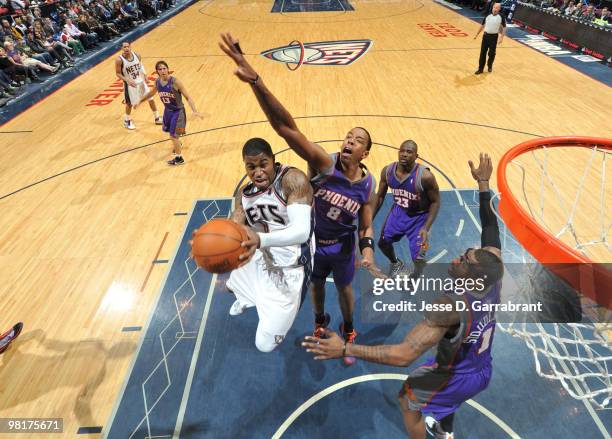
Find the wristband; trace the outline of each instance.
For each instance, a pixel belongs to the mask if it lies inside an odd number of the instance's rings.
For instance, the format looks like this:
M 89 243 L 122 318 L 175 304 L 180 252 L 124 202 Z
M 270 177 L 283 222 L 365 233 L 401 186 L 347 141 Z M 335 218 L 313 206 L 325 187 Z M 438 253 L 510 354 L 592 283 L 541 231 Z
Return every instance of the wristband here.
M 368 237 L 364 237 L 359 240 L 359 248 L 361 253 L 363 254 L 363 250 L 366 248 L 371 248 L 374 252 L 374 241 L 372 238 Z

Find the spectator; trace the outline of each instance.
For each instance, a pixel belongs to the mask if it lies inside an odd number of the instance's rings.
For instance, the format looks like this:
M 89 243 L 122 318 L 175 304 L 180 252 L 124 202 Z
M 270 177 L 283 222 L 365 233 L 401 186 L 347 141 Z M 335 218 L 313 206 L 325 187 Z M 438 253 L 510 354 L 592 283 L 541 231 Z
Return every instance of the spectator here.
M 14 81 L 18 80 L 26 83 L 30 83 L 32 79 L 36 81 L 40 81 L 40 79 L 36 73 L 33 67 L 27 67 L 23 65 L 15 63 L 13 59 L 8 56 L 4 48 L 0 46 L 0 68 Z
M 599 17 L 594 19 L 593 22 L 598 25 L 601 26 L 606 26 L 610 24 L 610 12 L 607 7 L 604 7 L 601 11 L 600 15 Z
M 13 39 L 21 39 L 24 37 L 13 27 L 12 27 L 7 19 L 2 19 L 0 23 L 2 28 L 3 38 L 9 37 Z
M 580 18 L 583 20 L 591 22 L 592 21 L 596 18 L 595 16 L 594 9 L 592 5 L 588 5 L 590 6 L 587 6 L 586 10 Z
M 36 51 L 42 48 L 45 50 L 65 67 L 71 66 L 74 61 L 64 46 L 58 42 L 54 41 L 52 37 L 47 37 L 42 29 L 42 27 L 38 28 L 35 27 L 33 33 L 33 40 L 29 45 Z
M 577 8 L 577 7 L 574 1 L 570 1 L 569 5 L 565 8 L 564 14 L 568 16 L 572 16 Z
M 81 30 L 74 24 L 70 18 L 66 18 L 64 26 L 64 32 L 71 37 L 76 40 L 78 39 L 86 49 L 91 49 L 96 45 L 97 35 L 93 33 L 88 34 Z
M 47 71 L 51 73 L 55 73 L 58 69 L 58 67 L 54 67 L 38 60 L 30 57 L 26 54 L 16 49 L 12 41 L 9 40 L 4 43 L 5 53 L 14 61 L 16 65 L 22 66 L 26 68 L 31 68 L 35 73 L 36 68 Z

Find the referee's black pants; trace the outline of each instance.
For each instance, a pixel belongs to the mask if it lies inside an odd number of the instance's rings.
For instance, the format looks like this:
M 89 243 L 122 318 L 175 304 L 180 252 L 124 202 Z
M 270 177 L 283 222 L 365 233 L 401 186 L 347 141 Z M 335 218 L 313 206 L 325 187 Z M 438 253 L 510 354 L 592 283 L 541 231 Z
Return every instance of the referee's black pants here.
M 489 69 L 491 69 L 495 58 L 498 35 L 497 33 L 491 34 L 484 33 L 482 40 L 478 70 L 483 71 L 488 50 L 488 60 L 487 65 Z

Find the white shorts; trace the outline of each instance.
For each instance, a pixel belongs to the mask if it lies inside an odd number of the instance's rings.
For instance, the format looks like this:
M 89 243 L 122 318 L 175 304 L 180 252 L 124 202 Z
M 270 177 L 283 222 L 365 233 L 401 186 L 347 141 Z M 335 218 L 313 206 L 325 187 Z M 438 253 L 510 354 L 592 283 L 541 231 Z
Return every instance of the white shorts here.
M 147 81 L 143 81 L 139 83 L 138 82 L 136 87 L 132 87 L 125 83 L 124 86 L 124 95 L 125 103 L 132 106 L 140 102 L 143 96 L 147 94 L 150 90 L 146 82 Z M 153 100 L 152 96 L 149 100 Z
M 273 336 L 275 344 L 280 344 L 291 327 L 299 310 L 302 301 L 306 294 L 310 280 L 312 263 L 302 266 L 267 270 L 261 250 L 256 250 L 255 254 L 252 259 L 247 265 L 232 271 L 226 286 L 235 293 L 237 299 L 244 305 L 256 307 L 259 318 L 259 324 L 257 330 Z

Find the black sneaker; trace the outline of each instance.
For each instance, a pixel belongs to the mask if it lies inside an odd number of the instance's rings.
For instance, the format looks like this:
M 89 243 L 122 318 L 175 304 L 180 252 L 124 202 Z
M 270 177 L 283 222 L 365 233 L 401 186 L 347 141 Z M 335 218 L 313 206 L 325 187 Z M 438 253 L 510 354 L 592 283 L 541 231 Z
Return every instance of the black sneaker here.
M 492 67 L 488 67 L 488 72 L 491 73 L 492 71 Z
M 398 259 L 397 262 L 393 263 L 390 264 L 389 275 L 390 278 L 394 278 L 402 274 L 405 269 L 405 265 L 404 265 L 403 261 L 402 261 Z
M 475 75 L 479 75 L 483 73 L 483 71 L 481 70 L 477 70 L 475 73 Z
M 167 164 L 171 166 L 183 165 L 185 162 L 182 156 L 176 156 L 171 160 L 167 161 Z

